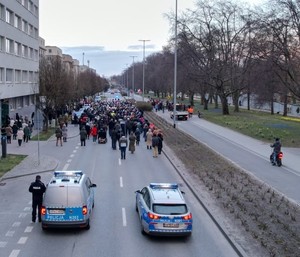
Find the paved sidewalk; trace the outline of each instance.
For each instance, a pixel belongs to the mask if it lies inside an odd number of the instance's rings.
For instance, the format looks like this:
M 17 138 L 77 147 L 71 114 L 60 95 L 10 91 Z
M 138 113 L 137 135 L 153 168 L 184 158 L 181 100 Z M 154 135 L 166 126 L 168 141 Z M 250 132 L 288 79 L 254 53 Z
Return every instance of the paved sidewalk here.
M 22 146 L 18 146 L 17 140 L 12 140 L 12 144 L 7 144 L 7 154 L 28 155 L 21 163 L 5 174 L 0 179 L 0 181 L 29 175 L 40 173 L 50 172 L 56 169 L 59 163 L 58 160 L 49 155 L 45 154 L 45 150 L 41 151 L 42 148 L 49 143 L 53 143 L 54 140 L 56 140 L 54 135 L 47 141 L 30 141 L 27 143 L 22 142 Z M 78 135 L 78 127 L 75 129 L 70 129 L 68 134 L 68 138 L 73 137 Z M 33 135 L 37 135 L 37 130 L 33 130 Z M 2 149 L 0 146 L 0 152 L 2 157 Z

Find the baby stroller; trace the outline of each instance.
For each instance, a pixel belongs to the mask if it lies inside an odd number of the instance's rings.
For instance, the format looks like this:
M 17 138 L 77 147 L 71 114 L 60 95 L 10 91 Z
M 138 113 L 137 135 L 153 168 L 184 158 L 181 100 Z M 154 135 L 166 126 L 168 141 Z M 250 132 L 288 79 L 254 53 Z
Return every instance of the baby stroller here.
M 107 134 L 105 129 L 104 128 L 100 128 L 98 134 L 98 143 L 101 144 L 105 144 L 107 141 Z

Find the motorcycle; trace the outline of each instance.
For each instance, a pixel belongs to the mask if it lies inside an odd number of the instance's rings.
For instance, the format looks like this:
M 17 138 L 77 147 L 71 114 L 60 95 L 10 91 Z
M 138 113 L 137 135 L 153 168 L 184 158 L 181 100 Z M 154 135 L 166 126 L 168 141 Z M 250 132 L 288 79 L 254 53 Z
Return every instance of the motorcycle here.
M 282 167 L 283 152 L 281 151 L 278 153 L 277 153 L 275 161 L 274 160 L 273 153 L 274 155 L 273 150 L 270 156 L 270 161 L 272 165 L 280 167 L 281 165 Z

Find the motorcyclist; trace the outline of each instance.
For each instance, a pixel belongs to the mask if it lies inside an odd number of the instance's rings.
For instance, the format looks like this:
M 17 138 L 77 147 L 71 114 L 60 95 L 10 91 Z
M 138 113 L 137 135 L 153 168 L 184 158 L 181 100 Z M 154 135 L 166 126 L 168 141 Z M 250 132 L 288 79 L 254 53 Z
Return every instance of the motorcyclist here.
M 275 142 L 270 146 L 273 148 L 273 154 L 272 152 L 273 158 L 273 165 L 277 164 L 276 163 L 276 158 L 278 154 L 281 150 L 281 145 L 280 140 L 279 138 L 275 138 Z

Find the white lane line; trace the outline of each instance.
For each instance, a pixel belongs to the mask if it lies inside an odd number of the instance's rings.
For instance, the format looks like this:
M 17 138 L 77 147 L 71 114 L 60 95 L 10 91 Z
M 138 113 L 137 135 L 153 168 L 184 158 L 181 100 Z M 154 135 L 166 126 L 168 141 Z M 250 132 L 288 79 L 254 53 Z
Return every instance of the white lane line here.
M 17 257 L 19 255 L 20 251 L 21 250 L 12 250 L 12 251 L 9 256 L 10 257 Z
M 125 208 L 122 208 L 122 214 L 123 226 L 126 227 L 127 225 L 126 217 L 126 213 Z
M 24 232 L 25 233 L 29 233 L 33 230 L 33 226 L 27 226 Z
M 67 163 L 69 163 L 73 160 L 71 159 L 69 159 L 68 158 Z
M 28 205 L 32 205 L 32 201 L 31 199 L 28 203 Z
M 21 237 L 18 242 L 18 244 L 25 244 L 28 238 L 29 237 Z
M 16 231 L 10 231 L 12 230 L 8 231 L 7 232 L 5 235 L 7 237 L 13 237 L 13 236 L 15 232 Z
M 120 179 L 120 187 L 123 188 L 123 180 L 121 176 Z
M 70 158 L 72 158 L 76 155 L 72 154 L 71 153 Z
M 121 159 L 120 158 L 118 159 L 119 165 L 121 165 Z
M 26 207 L 25 206 L 24 211 L 31 211 L 31 207 Z
M 63 170 L 67 170 L 69 166 L 69 163 L 68 163 L 64 165 Z
M 0 241 L 0 248 L 5 248 L 7 244 L 7 242 Z
M 77 151 L 78 150 L 73 150 L 73 153 L 76 153 Z
M 19 227 L 21 223 L 22 222 L 14 222 L 12 226 L 13 227 Z
M 27 213 L 20 213 L 19 216 L 19 218 L 25 218 L 27 215 Z

